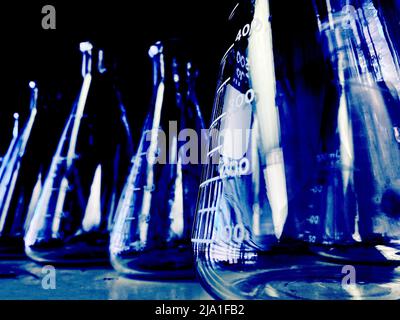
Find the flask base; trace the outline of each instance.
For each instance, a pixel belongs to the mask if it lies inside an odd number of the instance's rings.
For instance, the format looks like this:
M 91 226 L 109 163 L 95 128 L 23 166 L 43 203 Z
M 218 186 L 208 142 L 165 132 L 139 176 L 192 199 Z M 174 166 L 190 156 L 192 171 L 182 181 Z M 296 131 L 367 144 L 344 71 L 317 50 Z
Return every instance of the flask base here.
M 121 274 L 129 278 L 148 280 L 191 280 L 195 278 L 195 274 L 192 255 L 189 249 L 182 250 L 181 247 L 177 249 L 160 249 L 141 251 L 129 251 L 111 255 L 111 262 L 114 268 Z
M 385 264 L 369 261 L 350 261 L 350 255 L 337 259 L 333 256 L 329 257 L 304 253 L 290 254 L 283 252 L 276 252 L 260 253 L 252 260 L 233 263 L 226 261 L 211 261 L 206 251 L 197 255 L 197 271 L 206 290 L 217 299 L 291 300 L 295 299 L 316 300 L 387 300 L 400 299 L 400 265 L 391 261 Z
M 24 250 L 24 243 L 22 238 L 0 238 L 0 258 L 4 260 L 18 260 L 26 258 L 26 256 Z
M 246 279 L 240 280 L 234 284 L 246 297 L 253 299 L 280 299 L 289 300 L 293 299 L 312 300 L 374 300 L 381 299 L 386 300 L 399 299 L 400 295 L 400 272 L 390 268 L 381 266 L 377 267 L 367 266 L 363 265 L 351 266 L 355 272 L 355 280 L 352 284 L 348 273 L 349 269 L 342 265 L 330 265 L 322 262 L 320 265 L 314 267 L 306 266 L 300 264 L 286 269 L 266 271 L 254 274 Z
M 107 265 L 109 264 L 108 243 L 108 237 L 101 234 L 88 233 L 78 235 L 66 241 L 54 239 L 39 241 L 34 244 L 29 246 L 25 246 L 25 251 L 28 257 L 37 262 L 42 263 L 49 263 L 57 265 Z

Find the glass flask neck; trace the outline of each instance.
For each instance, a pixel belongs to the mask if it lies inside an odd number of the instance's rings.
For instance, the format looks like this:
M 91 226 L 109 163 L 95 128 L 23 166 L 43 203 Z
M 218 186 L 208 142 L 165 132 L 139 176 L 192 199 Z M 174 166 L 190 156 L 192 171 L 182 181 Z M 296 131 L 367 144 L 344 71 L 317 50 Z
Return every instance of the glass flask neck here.
M 80 45 L 80 50 L 82 54 L 82 68 L 81 70 L 83 79 L 86 75 L 91 74 L 92 70 L 92 51 L 93 47 L 91 43 L 87 42 L 82 42 Z
M 88 75 L 99 74 L 104 74 L 107 70 L 105 66 L 104 57 L 104 51 L 100 49 L 96 50 L 93 49 L 93 45 L 89 42 L 81 42 L 80 45 L 80 50 L 82 54 L 82 60 L 81 73 L 83 78 Z
M 189 90 L 190 87 L 194 80 L 192 68 L 191 64 L 184 57 L 182 45 L 179 41 L 170 40 L 165 42 L 157 42 L 149 48 L 149 57 L 151 58 L 153 66 L 153 84 L 155 99 L 158 94 L 161 83 L 163 86 L 164 94 L 167 95 L 175 96 L 177 106 L 181 108 L 182 99 L 184 99 Z
M 197 99 L 195 91 L 196 83 L 198 75 L 198 73 L 196 69 L 194 69 L 191 62 L 187 62 L 186 67 L 186 74 L 187 80 L 186 78 L 187 92 L 187 97 L 188 95 L 189 99 L 193 99 L 197 101 Z
M 347 80 L 355 80 L 368 83 L 377 80 L 382 77 L 379 58 L 376 47 L 381 46 L 386 40 L 382 37 L 372 34 L 382 28 L 377 11 L 372 0 L 350 1 L 333 0 L 319 1 L 314 1 L 314 7 L 316 12 L 316 16 L 321 34 L 325 43 L 325 52 L 329 55 L 333 65 L 333 68 L 339 81 L 343 82 Z
M 163 45 L 159 42 L 158 41 L 155 45 L 151 46 L 148 53 L 150 58 L 151 58 L 153 66 L 153 85 L 154 87 L 158 85 L 165 80 L 165 69 L 164 60 Z
M 367 68 L 367 63 L 364 56 L 357 56 L 357 49 L 355 48 L 354 35 L 351 30 L 340 28 L 332 29 L 326 25 L 327 29 L 323 30 L 323 34 L 326 45 L 326 52 L 330 57 L 336 76 L 340 82 L 353 79 L 360 79 L 363 75 L 368 76 L 369 72 Z

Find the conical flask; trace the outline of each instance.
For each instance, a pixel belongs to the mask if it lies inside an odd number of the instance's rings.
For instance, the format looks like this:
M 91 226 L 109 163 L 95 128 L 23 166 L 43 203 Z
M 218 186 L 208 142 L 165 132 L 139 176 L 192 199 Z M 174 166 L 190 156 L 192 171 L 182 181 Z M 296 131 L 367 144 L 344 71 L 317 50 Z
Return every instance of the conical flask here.
M 388 41 L 389 47 L 392 53 L 393 58 L 396 62 L 397 66 L 399 65 L 400 57 L 400 26 L 399 22 L 400 10 L 400 2 L 397 0 L 377 0 L 373 2 L 378 14 L 375 17 L 379 19 L 382 25 L 382 29 L 378 29 L 380 34 L 385 36 Z
M 287 10 L 288 3 L 264 0 L 247 1 L 240 1 L 229 21 L 235 33 L 231 46 L 223 59 L 209 136 L 209 157 L 204 168 L 192 238 L 198 275 L 206 289 L 217 298 L 242 299 L 393 299 L 399 298 L 399 213 L 400 143 L 398 132 L 400 106 L 396 88 L 398 76 L 393 58 L 385 48 L 383 33 L 376 34 L 378 20 L 366 18 L 376 16 L 372 1 L 313 1 L 291 2 L 291 10 Z M 373 53 L 379 49 L 386 57 L 378 61 Z
M 400 260 L 385 255 L 382 251 L 389 250 L 396 251 L 395 247 L 391 248 L 399 234 L 396 212 L 399 212 L 399 184 L 400 170 L 396 163 L 400 162 L 398 131 L 400 118 L 399 85 L 399 75 L 394 51 L 389 50 L 390 36 L 381 33 L 384 21 L 379 19 L 375 3 L 369 0 L 349 2 L 345 5 L 337 1 L 315 4 L 319 25 L 321 43 L 324 47 L 326 60 L 329 64 L 333 84 L 327 86 L 321 125 L 321 136 L 312 192 L 303 199 L 308 206 L 314 206 L 321 213 L 313 216 L 319 223 L 300 223 L 300 228 L 307 232 L 310 243 L 326 245 L 348 245 L 357 248 L 323 248 L 318 252 L 331 258 L 336 258 L 350 262 L 393 263 Z M 334 124 L 329 128 L 324 122 Z M 312 211 L 301 210 L 307 215 Z
M 115 177 L 124 172 L 121 166 L 122 152 L 122 137 L 128 138 L 122 122 L 125 115 L 121 113 L 121 105 L 111 84 L 104 63 L 102 50 L 94 50 L 91 43 L 84 42 L 79 45 L 82 56 L 82 74 L 83 80 L 81 90 L 63 131 L 46 177 L 42 181 L 40 176 L 32 195 L 31 218 L 25 237 L 25 250 L 29 257 L 39 262 L 70 264 L 102 263 L 108 261 L 108 248 L 109 210 L 113 207 L 112 203 L 118 195 L 119 186 Z
M 132 166 L 117 208 L 115 221 L 111 236 L 110 251 L 112 264 L 116 270 L 128 276 L 153 279 L 162 278 L 176 279 L 193 276 L 192 259 L 190 237 L 200 175 L 201 134 L 204 124 L 195 93 L 194 82 L 196 73 L 183 53 L 185 49 L 177 39 L 164 42 L 158 42 L 150 47 L 149 54 L 153 64 L 154 84 L 151 108 L 146 118 L 139 146 L 132 160 Z
M 21 131 L 19 128 L 19 113 L 14 113 L 14 119 L 13 138 L 0 166 L 0 255 L 5 258 L 23 256 L 23 240 L 26 211 L 29 200 L 29 176 L 21 174 L 21 169 L 27 145 L 30 139 L 31 133 L 35 122 L 37 111 L 38 90 L 35 82 L 30 82 L 29 85 L 31 93 L 30 100 L 30 113 Z M 27 173 L 22 170 L 22 173 Z

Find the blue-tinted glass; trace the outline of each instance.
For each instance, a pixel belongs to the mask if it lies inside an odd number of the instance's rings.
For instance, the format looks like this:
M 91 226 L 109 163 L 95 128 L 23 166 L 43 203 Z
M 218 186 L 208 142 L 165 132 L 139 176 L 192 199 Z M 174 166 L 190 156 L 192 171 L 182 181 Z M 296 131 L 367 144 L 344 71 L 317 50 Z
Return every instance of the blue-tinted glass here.
M 213 118 L 209 133 L 209 159 L 204 169 L 192 238 L 198 274 L 209 292 L 220 298 L 271 299 L 333 299 L 398 298 L 400 253 L 400 150 L 399 127 L 400 115 L 398 65 L 388 32 L 383 32 L 385 21 L 379 14 L 374 1 L 309 1 L 293 2 L 290 9 L 276 1 L 261 0 L 247 1 L 240 1 L 229 22 L 235 32 L 231 46 L 223 59 L 221 76 L 216 95 Z
M 66 123 L 50 166 L 41 188 L 38 192 L 37 200 L 30 213 L 28 229 L 25 236 L 25 249 L 29 257 L 40 262 L 74 264 L 108 262 L 109 231 L 116 200 L 119 195 L 118 178 L 126 173 L 122 165 L 130 144 L 130 131 L 127 125 L 124 109 L 118 93 L 112 85 L 103 60 L 103 51 L 94 49 L 91 43 L 85 42 L 80 44 L 83 61 L 81 71 L 83 79 L 81 90 Z
M 37 110 L 38 89 L 35 82 L 30 82 L 29 85 L 31 93 L 30 102 L 30 111 L 24 125 L 19 129 L 19 114 L 14 113 L 14 126 L 12 134 L 12 139 L 5 155 L 3 156 L 0 168 L 0 255 L 5 258 L 10 257 L 23 256 L 23 240 L 25 221 L 31 194 L 30 188 L 32 180 L 32 175 L 26 169 L 28 159 L 25 159 L 25 152 L 30 140 L 31 135 L 35 122 Z
M 153 64 L 154 84 L 151 105 L 143 129 L 139 147 L 132 161 L 132 167 L 117 209 L 115 224 L 112 232 L 110 250 L 112 265 L 120 272 L 128 276 L 154 278 L 185 278 L 193 276 L 192 256 L 190 238 L 197 197 L 201 168 L 199 164 L 203 124 L 203 120 L 195 94 L 195 84 L 196 72 L 187 58 L 182 43 L 176 40 L 158 42 L 150 48 L 149 55 Z

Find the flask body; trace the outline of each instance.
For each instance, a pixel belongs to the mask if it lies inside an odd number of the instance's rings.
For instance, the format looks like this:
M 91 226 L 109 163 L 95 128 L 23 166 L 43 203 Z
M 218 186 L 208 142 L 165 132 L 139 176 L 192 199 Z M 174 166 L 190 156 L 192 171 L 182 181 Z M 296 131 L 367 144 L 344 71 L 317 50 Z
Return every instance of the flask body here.
M 24 257 L 23 235 L 24 235 L 31 190 L 34 186 L 39 170 L 35 164 L 32 164 L 32 155 L 26 152 L 27 148 L 31 148 L 32 132 L 36 125 L 38 90 L 36 83 L 32 81 L 29 83 L 30 91 L 30 111 L 23 125 L 19 129 L 19 113 L 14 113 L 14 121 L 13 136 L 7 151 L 2 160 L 0 169 L 0 256 L 5 259 L 10 258 L 20 258 Z
M 98 69 L 92 67 L 92 54 L 93 46 L 86 41 L 80 45 L 83 59 L 82 68 L 82 86 L 61 134 L 60 139 L 42 186 L 25 235 L 25 250 L 29 257 L 39 262 L 65 264 L 86 264 L 109 263 L 108 251 L 110 222 L 114 199 L 118 196 L 118 171 L 123 173 L 124 143 L 125 124 L 123 120 L 125 115 L 120 108 L 120 101 L 103 64 L 103 50 L 98 51 Z
M 313 1 L 293 5 L 294 13 L 289 16 L 284 7 L 271 0 L 240 1 L 230 21 L 237 34 L 221 65 L 221 76 L 216 95 L 213 119 L 209 133 L 209 159 L 204 168 L 192 238 L 198 274 L 211 294 L 220 298 L 253 299 L 358 299 L 397 297 L 399 222 L 399 142 L 398 138 L 399 102 L 397 93 L 398 77 L 394 60 L 386 45 L 388 41 L 383 34 L 371 36 L 378 25 L 371 1 L 359 1 L 352 6 L 341 1 Z M 357 274 L 348 283 L 345 275 L 348 265 Z M 377 61 L 371 53 L 378 49 L 383 57 Z
M 201 137 L 204 123 L 195 94 L 194 82 L 196 75 L 190 62 L 175 49 L 182 45 L 171 40 L 164 43 L 158 42 L 150 48 L 149 53 L 152 60 L 154 77 L 153 98 L 143 129 L 139 147 L 132 161 L 132 166 L 118 205 L 111 237 L 110 251 L 112 263 L 116 270 L 127 276 L 154 279 L 161 278 L 172 279 L 193 277 L 194 273 L 190 239 L 201 171 L 200 162 Z

